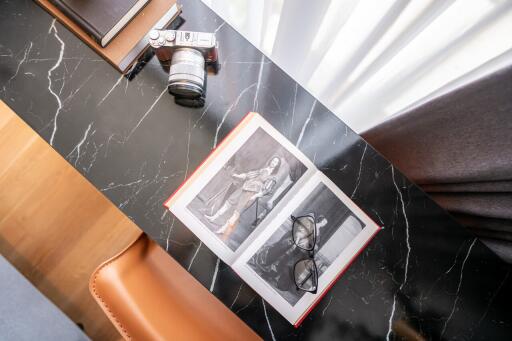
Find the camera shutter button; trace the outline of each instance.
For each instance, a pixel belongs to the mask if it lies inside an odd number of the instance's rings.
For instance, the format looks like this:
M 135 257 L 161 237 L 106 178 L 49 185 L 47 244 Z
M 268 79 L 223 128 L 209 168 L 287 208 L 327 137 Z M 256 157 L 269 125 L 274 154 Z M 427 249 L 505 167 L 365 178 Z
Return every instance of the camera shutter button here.
M 167 32 L 166 37 L 165 39 L 169 42 L 171 42 L 175 40 L 176 36 L 175 37 L 175 32 Z

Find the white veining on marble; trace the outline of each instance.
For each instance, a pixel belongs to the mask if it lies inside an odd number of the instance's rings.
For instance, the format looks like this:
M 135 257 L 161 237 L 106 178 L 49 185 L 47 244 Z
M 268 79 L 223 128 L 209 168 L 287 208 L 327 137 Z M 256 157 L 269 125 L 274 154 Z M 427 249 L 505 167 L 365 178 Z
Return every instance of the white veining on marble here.
M 339 172 L 343 172 L 346 168 L 347 170 L 348 164 L 345 164 L 343 167 L 339 168 L 335 168 L 325 167 L 321 168 L 321 170 L 334 171 Z
M 92 147 L 94 148 L 94 152 L 91 155 L 89 159 L 89 164 L 86 166 L 82 166 L 83 171 L 86 173 L 88 173 L 93 166 L 97 158 L 97 156 L 103 144 L 97 145 L 96 144 L 93 140 L 92 143 Z M 91 134 L 92 137 L 96 131 L 95 129 Z M 87 144 L 88 147 L 89 143 L 89 141 Z
M 261 85 L 261 80 L 263 72 L 264 61 L 265 57 L 263 53 L 262 55 L 258 74 L 257 83 L 257 85 L 253 103 L 253 111 L 256 112 L 257 112 L 258 108 L 258 100 L 259 92 Z
M 51 136 L 49 140 L 49 144 L 53 146 L 55 135 L 58 129 L 57 124 L 58 117 L 60 112 L 62 108 L 62 103 L 60 98 L 58 94 L 53 91 L 52 86 L 52 73 L 60 66 L 63 59 L 64 50 L 65 48 L 65 44 L 63 40 L 59 37 L 58 32 L 55 25 L 57 19 L 53 19 L 49 29 L 47 34 L 49 34 L 53 31 L 54 36 L 57 40 L 59 42 L 60 46 L 59 56 L 56 62 L 48 71 L 47 77 L 49 82 L 48 87 L 49 92 L 54 96 L 57 102 L 57 109 L 54 115 L 53 122 L 53 128 Z
M 236 315 L 237 314 L 244 310 L 252 304 L 252 303 L 258 296 L 256 293 L 249 301 L 249 302 L 242 307 L 235 311 Z
M 242 96 L 255 86 L 257 85 L 257 83 L 253 83 L 241 91 L 237 97 L 228 108 L 225 112 L 221 120 L 221 122 L 217 125 L 214 139 L 213 148 L 217 147 L 218 137 L 221 128 L 230 112 L 237 106 Z
M 156 212 L 155 217 L 161 212 L 162 208 L 162 201 L 161 192 L 169 190 L 166 186 L 168 179 L 175 177 L 182 174 L 184 172 L 181 170 L 175 171 L 169 175 L 165 175 L 164 167 L 168 161 L 168 152 L 175 144 L 175 139 L 171 136 L 166 147 L 161 151 L 159 161 L 157 165 L 157 170 L 153 177 L 148 179 L 142 186 L 144 188 L 154 185 L 159 186 L 155 189 L 151 189 L 152 194 L 146 201 L 148 206 L 144 215 L 147 219 L 152 219 L 149 215 Z M 166 198 L 169 193 L 165 192 Z M 169 210 L 164 209 L 164 213 Z M 163 215 L 160 217 L 164 217 L 164 214 Z
M 478 238 L 474 238 L 473 241 L 470 246 L 462 263 L 460 273 L 457 289 L 455 295 L 455 299 L 453 303 L 451 311 L 444 323 L 440 338 L 442 339 L 447 328 L 448 324 L 451 320 L 455 311 L 455 309 L 459 299 L 459 294 L 462 284 L 464 268 L 472 249 L 474 246 Z
M 198 124 L 203 118 L 207 113 L 209 109 L 214 102 L 213 100 L 211 101 L 210 101 L 200 116 L 195 122 L 192 128 L 194 129 L 196 128 Z
M 131 191 L 131 192 L 126 198 L 123 202 L 118 205 L 118 208 L 122 209 L 127 205 L 134 199 L 136 200 L 138 194 L 146 187 L 144 186 L 148 184 L 148 180 L 146 180 L 146 173 L 147 161 L 145 161 L 140 165 L 139 170 L 137 175 L 137 179 L 141 179 L 141 182 L 139 184 L 130 186 L 128 187 Z
M 72 90 L 68 96 L 63 100 L 62 99 L 62 104 L 65 104 L 72 100 L 77 93 L 82 89 L 84 85 L 88 83 L 91 78 L 93 77 L 94 73 L 94 71 L 90 73 L 90 74 L 76 89 Z M 59 93 L 59 95 L 60 95 L 62 91 L 62 87 Z M 61 83 L 64 84 L 64 82 Z
M 289 138 L 291 138 L 291 135 L 293 131 L 293 128 L 295 115 L 296 101 L 297 97 L 298 83 L 295 83 L 295 87 L 293 100 L 292 109 L 292 115 L 290 125 L 289 134 Z
M 162 214 L 160 218 L 160 219 L 162 222 L 167 215 L 169 211 L 166 209 Z
M 74 164 L 76 168 L 78 162 L 80 158 L 80 153 L 81 155 L 80 149 L 83 144 L 86 140 L 90 131 L 91 127 L 92 127 L 93 123 L 91 122 L 86 129 L 82 138 L 75 146 L 71 151 L 66 157 L 67 160 L 76 150 L 76 158 Z
M 162 97 L 164 94 L 168 92 L 167 85 L 163 90 L 150 106 L 146 112 L 145 112 L 137 123 L 130 132 L 125 139 L 125 141 L 128 141 L 129 139 L 136 130 L 148 115 L 153 109 Z
M 459 255 L 463 248 L 465 243 L 462 243 L 460 247 L 458 249 L 454 260 L 451 266 L 445 271 L 443 275 L 441 275 L 435 283 L 444 275 L 446 275 L 450 273 L 453 269 L 457 263 Z
M 379 219 L 381 226 L 379 227 L 383 228 L 384 227 L 384 223 L 381 217 L 378 212 L 374 209 L 372 209 L 372 210 Z
M 270 95 L 270 96 L 279 112 L 282 112 L 282 109 L 280 104 L 275 95 L 271 91 L 267 91 L 267 94 Z
M 389 341 L 392 330 L 392 324 L 395 311 L 396 307 L 396 294 L 395 292 L 393 299 L 392 310 L 389 318 L 388 325 L 388 330 L 386 336 L 386 340 Z
M 210 292 L 213 292 L 215 285 L 219 269 L 220 263 L 220 258 L 217 258 L 216 265 L 214 271 L 213 278 L 212 276 L 212 281 L 210 287 Z
M 317 102 L 316 98 L 313 103 L 308 116 L 302 128 L 298 139 L 296 143 L 296 146 L 299 147 L 305 132 L 306 128 L 308 125 L 312 117 L 313 112 Z
M 276 341 L 276 339 L 270 323 L 269 317 L 268 316 L 266 307 L 265 302 L 263 298 L 261 298 L 262 303 L 263 305 L 264 313 L 268 326 L 271 336 L 273 341 Z
M 124 93 L 126 94 L 127 92 L 128 87 L 130 83 L 128 79 L 128 78 L 125 77 L 125 82 L 126 80 L 125 85 Z
M 226 23 L 225 21 L 223 22 L 215 29 L 213 33 L 217 33 L 221 28 L 223 28 Z
M 236 295 L 234 299 L 229 308 L 232 309 L 235 304 L 237 301 L 241 292 L 243 285 L 243 283 L 241 283 Z
M 188 133 L 187 144 L 186 161 L 184 178 L 184 182 L 187 178 L 189 169 L 190 159 L 190 152 L 191 134 L 191 121 L 189 117 L 188 124 Z
M 405 222 L 406 241 L 407 251 L 405 260 L 404 273 L 404 278 L 397 291 L 394 293 L 393 298 L 392 310 L 389 319 L 388 327 L 388 331 L 386 337 L 388 341 L 392 332 L 392 324 L 396 308 L 396 303 L 397 293 L 402 290 L 406 283 L 408 278 L 409 260 L 411 249 L 409 237 L 409 223 L 407 215 L 405 209 L 405 205 L 402 194 L 396 182 L 395 177 L 394 168 L 391 164 L 391 171 L 393 183 L 397 191 L 400 201 L 403 215 Z
M 121 75 L 115 83 L 109 90 L 103 98 L 98 102 L 97 107 L 101 105 L 105 100 L 105 99 L 109 97 L 109 96 L 112 92 L 121 82 L 124 77 L 125 77 L 124 74 L 121 74 Z
M 110 183 L 107 187 L 103 188 L 100 189 L 101 192 L 105 192 L 111 190 L 124 187 L 130 187 L 134 185 L 139 184 L 144 180 L 142 179 L 138 179 L 136 180 L 128 183 L 122 184 L 118 184 Z
M 107 158 L 110 146 L 111 141 L 113 140 L 121 144 L 123 143 L 122 136 L 118 134 L 114 133 L 113 133 L 109 135 L 105 144 L 106 144 L 105 152 L 103 156 L 105 158 Z M 118 136 L 121 138 L 116 138 L 116 136 Z
M 365 143 L 365 147 L 362 154 L 359 165 L 358 175 L 356 181 L 356 185 L 350 197 L 350 198 L 354 198 L 354 196 L 360 184 L 361 178 L 362 168 L 364 157 L 368 146 L 369 145 Z M 405 219 L 407 219 L 406 217 Z
M 200 241 L 198 247 L 197 247 L 195 252 L 190 262 L 188 268 L 187 266 L 187 271 L 190 271 L 191 268 L 199 251 L 202 246 L 202 241 Z
M 0 43 L 0 48 L 3 49 L 5 49 L 7 53 L 4 53 L 0 54 L 0 57 L 3 57 L 12 58 L 14 55 L 13 51 L 5 46 L 1 44 Z
M 27 61 L 27 58 L 33 46 L 33 42 L 31 41 L 30 40 L 29 45 L 25 50 L 24 54 L 22 58 L 18 63 L 15 73 L 9 78 L 3 87 L 4 92 L 5 91 L 7 86 L 8 86 L 13 79 L 16 78 L 22 65 Z
M 442 279 L 446 277 L 453 269 L 457 263 L 459 258 L 459 256 L 463 249 L 466 243 L 464 241 L 459 247 L 455 255 L 454 261 L 450 267 L 438 277 L 428 289 L 427 291 L 426 289 L 424 294 L 423 291 L 420 295 L 419 305 L 420 307 L 419 311 L 422 312 L 423 310 L 423 300 L 428 300 L 433 290 Z
M 502 280 L 497 288 L 493 293 L 493 294 L 489 300 L 485 310 L 484 311 L 476 325 L 474 327 L 470 337 L 469 336 L 470 341 L 473 337 L 474 330 L 478 328 L 487 315 L 492 304 L 497 295 L 501 290 L 501 289 L 507 280 L 510 274 L 511 270 L 510 266 L 509 269 Z
M 169 249 L 169 246 L 171 233 L 173 229 L 175 221 L 175 217 L 173 215 L 172 220 L 170 226 L 167 233 L 166 240 L 166 245 L 165 249 L 168 253 Z M 167 208 L 166 210 L 165 208 L 165 212 L 168 212 Z
M 83 61 L 84 59 L 84 57 L 81 57 L 78 61 L 73 70 L 69 75 L 69 78 L 72 78 L 75 73 L 76 72 Z
M 333 295 L 331 295 L 329 300 L 328 302 L 322 311 L 322 314 L 320 315 L 324 316 L 332 301 L 333 297 Z

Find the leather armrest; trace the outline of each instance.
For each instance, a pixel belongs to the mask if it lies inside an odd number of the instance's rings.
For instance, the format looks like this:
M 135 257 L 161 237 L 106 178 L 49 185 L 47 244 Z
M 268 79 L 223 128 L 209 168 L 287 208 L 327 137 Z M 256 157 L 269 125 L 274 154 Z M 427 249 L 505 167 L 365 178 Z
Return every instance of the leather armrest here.
M 133 340 L 262 340 L 251 329 L 196 280 L 159 246 L 143 235 L 123 251 L 98 267 L 91 277 L 89 287 L 92 294 L 103 310 L 125 339 Z

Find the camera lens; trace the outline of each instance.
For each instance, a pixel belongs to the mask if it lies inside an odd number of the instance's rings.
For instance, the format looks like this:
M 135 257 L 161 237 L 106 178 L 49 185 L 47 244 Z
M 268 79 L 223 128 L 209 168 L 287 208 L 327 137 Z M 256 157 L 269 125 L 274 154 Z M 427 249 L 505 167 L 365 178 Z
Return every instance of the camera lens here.
M 170 93 L 176 96 L 187 98 L 196 98 L 202 96 L 204 92 L 205 78 L 205 62 L 204 58 L 200 52 L 194 49 L 188 48 L 180 48 L 175 51 L 172 58 L 169 74 L 168 88 Z

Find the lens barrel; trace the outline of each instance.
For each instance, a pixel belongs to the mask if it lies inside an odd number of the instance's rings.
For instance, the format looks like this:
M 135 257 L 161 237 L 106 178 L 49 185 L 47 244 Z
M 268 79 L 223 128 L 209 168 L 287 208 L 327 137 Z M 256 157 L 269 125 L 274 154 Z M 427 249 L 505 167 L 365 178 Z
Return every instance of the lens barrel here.
M 204 94 L 205 88 L 205 60 L 202 54 L 197 50 L 190 48 L 180 48 L 175 51 L 172 58 L 169 74 L 168 89 L 171 94 L 185 98 L 195 98 L 200 97 Z

